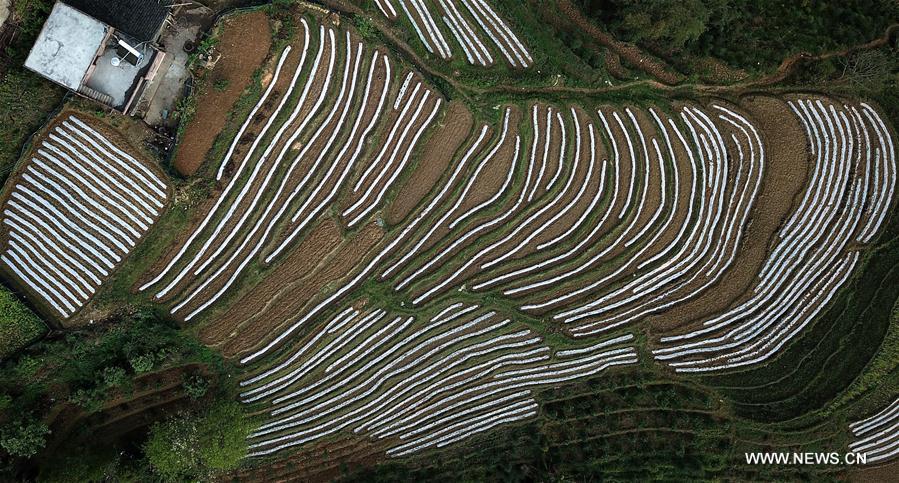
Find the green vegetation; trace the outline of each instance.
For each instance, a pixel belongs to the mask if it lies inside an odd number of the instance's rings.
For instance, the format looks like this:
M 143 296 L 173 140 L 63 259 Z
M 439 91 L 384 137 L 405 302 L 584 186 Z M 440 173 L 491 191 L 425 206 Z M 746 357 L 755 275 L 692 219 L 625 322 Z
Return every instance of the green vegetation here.
M 225 91 L 228 87 L 230 84 L 230 80 L 228 79 L 218 79 L 213 83 L 213 87 L 218 91 Z
M 61 101 L 64 93 L 63 89 L 27 70 L 22 65 L 53 3 L 49 0 L 18 0 L 13 3 L 13 9 L 8 23 L 16 33 L 11 43 L 5 46 L 0 67 L 0 106 L 3 106 L 0 127 L 0 180 L 5 180 L 10 174 L 27 138 L 45 122 L 46 118 Z
M 12 456 L 29 458 L 45 447 L 46 442 L 46 436 L 50 431 L 46 424 L 40 421 L 32 420 L 19 420 L 12 423 L 6 424 L 0 431 L 0 447 Z
M 713 18 L 717 19 L 727 13 L 727 0 L 663 0 L 652 2 L 642 2 L 638 0 L 611 0 L 611 11 L 620 12 L 620 20 L 612 25 L 625 36 L 637 42 L 647 41 L 667 45 L 674 49 L 681 49 L 689 43 L 697 41 L 708 29 Z
M 899 220 L 895 214 L 857 273 L 824 314 L 770 364 L 726 375 L 680 378 L 649 360 L 646 335 L 637 335 L 644 363 L 639 371 L 626 370 L 536 393 L 541 414 L 535 419 L 468 440 L 460 445 L 344 474 L 349 481 L 510 481 L 585 480 L 830 479 L 843 468 L 786 468 L 740 466 L 743 450 L 832 450 L 846 444 L 845 422 L 871 414 L 895 398 L 899 378 Z M 104 287 L 96 302 L 122 310 L 95 326 L 48 335 L 42 322 L 9 291 L 0 291 L 0 479 L 17 480 L 36 474 L 39 481 L 187 481 L 217 479 L 239 466 L 246 453 L 246 436 L 253 425 L 235 398 L 231 368 L 215 351 L 202 345 L 164 315 L 145 308 L 132 290 L 135 282 L 178 235 L 212 188 L 209 163 L 194 179 L 177 181 L 177 197 L 151 236 Z M 710 57 L 757 75 L 774 69 L 784 58 L 802 51 L 818 53 L 862 43 L 880 35 L 899 15 L 899 5 L 889 0 L 775 2 L 771 0 L 581 0 L 598 24 L 619 38 L 633 42 L 689 74 L 698 60 Z M 466 65 L 460 57 L 432 68 L 475 92 L 498 85 L 595 87 L 639 76 L 624 66 L 612 76 L 608 71 L 610 54 L 576 29 L 562 29 L 541 17 L 527 2 L 499 1 L 497 7 L 532 48 L 537 67 L 521 74 L 499 65 L 487 71 Z M 62 97 L 63 90 L 18 67 L 51 4 L 50 0 L 19 0 L 14 3 L 19 35 L 6 52 L 10 60 L 0 75 L 0 102 L 5 120 L 0 132 L 0 176 L 8 176 L 24 144 Z M 899 126 L 899 44 L 804 64 L 781 85 L 874 99 Z M 217 159 L 261 93 L 261 68 L 238 102 L 209 154 Z M 142 411 L 145 397 L 166 401 L 144 422 L 119 434 L 107 426 L 110 406 L 124 402 Z M 296 34 L 291 0 L 277 0 L 267 7 L 274 19 L 275 53 Z M 412 313 L 394 289 L 371 279 L 358 291 L 393 312 Z M 499 102 L 531 100 L 535 93 L 474 94 L 465 100 L 482 116 L 499 116 L 491 107 Z M 201 89 L 227 90 L 228 80 L 199 79 L 194 95 L 182 100 L 175 114 L 182 130 L 193 117 Z M 602 96 L 603 101 L 639 103 L 672 94 L 643 85 Z M 551 325 L 533 316 L 520 319 L 556 349 L 573 341 Z M 373 21 L 356 15 L 351 23 L 364 40 L 384 39 Z M 513 303 L 463 292 L 459 296 L 515 313 Z M 598 98 L 554 93 L 540 98 L 552 102 L 596 103 Z M 452 97 L 460 93 L 448 80 L 429 78 Z M 407 31 L 402 37 L 425 59 L 419 44 Z M 216 43 L 212 35 L 196 51 L 206 54 Z M 265 274 L 247 275 L 249 288 Z M 225 299 L 238 300 L 236 290 Z
M 112 464 L 121 456 L 109 448 L 122 447 L 124 441 L 141 441 L 147 433 L 139 431 L 122 435 L 103 425 L 111 404 L 129 404 L 131 411 L 155 407 L 157 400 L 168 401 L 172 412 L 183 406 L 191 409 L 181 415 L 201 430 L 197 434 L 201 468 L 223 470 L 244 452 L 243 436 L 237 437 L 247 426 L 233 423 L 241 421 L 233 399 L 235 389 L 227 383 L 229 367 L 218 355 L 178 329 L 148 313 L 120 314 L 99 326 L 74 330 L 34 343 L 27 351 L 0 364 L 0 466 L 0 478 L 14 478 L 36 465 L 49 481 L 60 481 L 53 474 L 63 474 L 66 458 L 56 457 L 63 454 L 79 461 L 81 476 L 99 473 L 109 475 L 108 468 L 118 468 L 115 474 L 121 476 L 122 464 Z M 130 456 L 126 470 L 150 473 L 150 466 L 140 454 Z M 152 397 L 158 391 L 168 394 L 159 398 Z
M 180 481 L 211 478 L 217 473 L 235 468 L 246 453 L 245 439 L 250 428 L 243 416 L 240 404 L 235 402 L 215 404 L 201 412 L 188 412 L 182 413 L 167 421 L 155 424 L 152 428 L 144 449 L 148 461 L 155 473 L 164 481 Z
M 365 470 L 345 471 L 344 481 L 588 481 L 592 479 L 623 481 L 702 481 L 731 478 L 750 480 L 817 479 L 827 474 L 827 468 L 815 467 L 802 468 L 745 466 L 742 451 L 760 450 L 746 440 L 756 436 L 755 428 L 732 418 L 718 395 L 692 382 L 657 378 L 651 371 L 623 374 L 610 374 L 538 393 L 542 411 L 536 420 L 474 438 L 460 445 L 397 461 L 389 461 Z M 773 444 L 786 437 L 763 430 L 761 436 Z M 794 448 L 810 451 L 814 444 L 800 440 Z
M 4 287 L 0 286 L 0 360 L 5 359 L 43 335 L 48 330 L 43 322 L 11 292 Z

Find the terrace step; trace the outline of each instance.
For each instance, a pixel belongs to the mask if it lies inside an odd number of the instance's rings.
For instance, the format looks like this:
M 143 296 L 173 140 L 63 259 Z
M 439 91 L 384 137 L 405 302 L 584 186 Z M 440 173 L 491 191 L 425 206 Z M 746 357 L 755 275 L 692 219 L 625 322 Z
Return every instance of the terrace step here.
M 113 98 L 108 95 L 91 88 L 87 86 L 81 86 L 78 91 L 81 94 L 87 97 L 97 101 L 105 105 L 109 106 L 113 106 Z

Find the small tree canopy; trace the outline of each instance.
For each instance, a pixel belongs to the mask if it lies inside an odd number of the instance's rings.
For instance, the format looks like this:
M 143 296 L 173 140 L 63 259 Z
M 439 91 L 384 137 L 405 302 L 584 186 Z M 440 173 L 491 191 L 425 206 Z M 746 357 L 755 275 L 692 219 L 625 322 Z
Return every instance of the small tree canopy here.
M 165 481 L 181 481 L 209 476 L 235 468 L 247 453 L 246 438 L 249 431 L 249 426 L 244 418 L 239 404 L 232 401 L 214 404 L 203 413 L 183 413 L 163 423 L 157 423 L 151 429 L 149 437 L 144 447 L 144 452 L 149 463 L 155 472 Z
M 709 2 L 698 0 L 660 0 L 648 2 L 641 0 L 615 0 L 625 13 L 622 19 L 621 27 L 637 40 L 647 40 L 662 43 L 667 43 L 674 48 L 681 48 L 689 42 L 696 40 L 706 31 L 710 16 Z

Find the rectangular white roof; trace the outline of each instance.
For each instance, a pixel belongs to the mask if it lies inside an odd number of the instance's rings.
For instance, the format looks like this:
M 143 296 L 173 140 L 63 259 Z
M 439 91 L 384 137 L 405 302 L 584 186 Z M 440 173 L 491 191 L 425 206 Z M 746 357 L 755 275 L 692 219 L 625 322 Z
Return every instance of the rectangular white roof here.
M 78 90 L 85 75 L 92 63 L 105 38 L 108 27 L 101 22 L 61 2 L 57 2 L 42 29 L 25 63 L 26 67 L 49 79 L 73 90 Z

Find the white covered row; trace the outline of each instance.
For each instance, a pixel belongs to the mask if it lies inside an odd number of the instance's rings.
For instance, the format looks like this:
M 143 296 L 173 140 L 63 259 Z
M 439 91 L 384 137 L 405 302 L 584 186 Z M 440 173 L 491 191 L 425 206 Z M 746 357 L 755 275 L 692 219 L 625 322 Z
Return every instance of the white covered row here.
M 803 200 L 780 234 L 780 239 L 769 257 L 749 298 L 721 315 L 705 321 L 702 329 L 661 339 L 669 345 L 654 352 L 657 359 L 668 361 L 678 372 L 693 372 L 731 369 L 758 363 L 772 357 L 820 313 L 850 276 L 859 259 L 859 253 L 848 248 L 860 227 L 865 211 L 867 191 L 861 152 L 867 148 L 860 142 L 859 124 L 851 121 L 849 111 L 821 101 L 800 100 L 789 105 L 805 127 L 815 161 L 814 169 Z
M 426 0 L 396 0 L 415 33 L 429 53 L 435 54 L 445 60 L 450 59 L 453 53 L 435 19 L 439 17 L 462 49 L 469 64 L 487 66 L 494 64 L 493 56 L 480 37 L 486 35 L 512 67 L 527 68 L 533 64 L 533 58 L 523 43 L 491 5 L 483 0 L 436 0 L 440 11 L 432 11 Z M 376 6 L 385 17 L 391 20 L 398 19 L 398 10 L 393 4 L 393 0 L 376 0 Z M 479 26 L 480 30 L 471 23 L 470 19 Z M 465 14 L 459 7 L 460 2 L 464 8 Z
M 290 364 L 320 368 L 291 383 L 292 392 L 275 397 L 271 393 L 271 419 L 249 435 L 250 456 L 261 456 L 306 443 L 352 428 L 355 433 L 401 440 L 387 451 L 390 455 L 399 456 L 431 447 L 442 447 L 503 424 L 533 416 L 538 409 L 529 388 L 590 376 L 610 367 L 637 362 L 636 351 L 631 347 L 617 349 L 610 346 L 633 340 L 632 334 L 614 338 L 586 350 L 564 355 L 565 361 L 551 362 L 548 349 L 528 330 L 513 330 L 508 319 L 498 320 L 494 312 L 459 314 L 467 308 L 458 303 L 445 307 L 428 323 L 416 329 L 411 318 L 394 317 L 392 322 L 363 329 L 357 321 L 346 325 L 332 342 L 323 345 L 315 334 L 299 349 L 300 360 L 291 356 Z M 353 316 L 354 310 L 347 309 L 338 314 L 331 322 L 315 330 L 325 334 L 340 321 Z M 277 366 L 282 372 L 286 366 L 282 363 Z
M 71 116 L 51 131 L 15 184 L 2 214 L 9 240 L 2 260 L 13 273 L 61 317 L 68 318 L 88 302 L 111 272 L 130 252 L 160 214 L 167 196 L 166 185 L 158 175 L 80 119 Z
M 300 100 L 288 119 L 280 128 L 266 149 L 249 178 L 245 179 L 244 173 L 254 152 L 290 98 L 305 64 L 310 42 L 310 34 L 307 22 L 302 18 L 301 23 L 304 29 L 304 49 L 289 87 L 282 97 L 276 109 L 268 119 L 229 181 L 224 190 L 204 218 L 165 267 L 150 280 L 139 287 L 139 291 L 144 291 L 163 280 L 188 255 L 190 247 L 205 233 L 208 226 L 219 218 L 229 220 L 240 201 L 245 196 L 263 163 L 289 126 L 298 115 L 317 71 L 325 48 L 325 28 L 320 26 L 319 37 L 319 50 Z M 215 235 L 222 231 L 225 224 L 219 223 L 213 230 L 212 236 L 207 236 L 205 243 L 195 250 L 195 256 L 187 262 L 186 269 L 178 272 L 172 281 L 155 294 L 158 299 L 167 295 L 184 276 L 198 263 L 214 241 Z M 240 190 L 235 201 L 230 198 L 231 193 Z M 226 201 L 231 201 L 231 205 L 225 205 Z M 272 84 L 277 81 L 273 77 Z
M 849 424 L 850 429 L 855 440 L 848 445 L 851 452 L 858 453 L 864 453 L 867 458 L 866 463 L 870 464 L 892 459 L 899 453 L 899 398 L 883 410 L 868 418 Z

